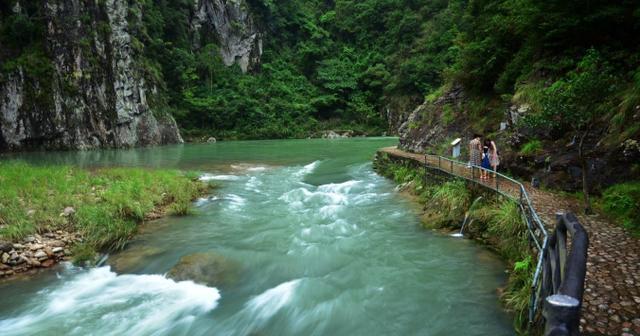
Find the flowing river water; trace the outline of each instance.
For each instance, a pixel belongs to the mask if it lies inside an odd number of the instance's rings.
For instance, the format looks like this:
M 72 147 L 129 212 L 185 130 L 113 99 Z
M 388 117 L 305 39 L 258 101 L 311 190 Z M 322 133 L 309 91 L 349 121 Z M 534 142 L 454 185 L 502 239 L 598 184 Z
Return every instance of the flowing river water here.
M 211 196 L 196 200 L 194 214 L 186 217 L 169 217 L 145 224 L 125 251 L 109 257 L 103 267 L 81 268 L 65 265 L 26 280 L 0 283 L 0 329 L 2 335 L 407 335 L 513 335 L 511 317 L 501 309 L 496 289 L 505 283 L 504 264 L 496 256 L 471 241 L 453 238 L 422 229 L 414 205 L 399 195 L 393 183 L 372 171 L 371 160 L 377 148 L 394 144 L 398 140 L 390 138 L 365 139 L 222 142 L 215 144 L 173 146 L 133 150 L 22 154 L 19 158 L 37 164 L 69 164 L 87 167 L 111 165 L 142 166 L 178 168 L 202 172 L 204 179 L 215 180 L 220 186 Z M 225 264 L 225 281 L 217 287 L 165 278 L 165 274 L 185 255 L 204 253 Z

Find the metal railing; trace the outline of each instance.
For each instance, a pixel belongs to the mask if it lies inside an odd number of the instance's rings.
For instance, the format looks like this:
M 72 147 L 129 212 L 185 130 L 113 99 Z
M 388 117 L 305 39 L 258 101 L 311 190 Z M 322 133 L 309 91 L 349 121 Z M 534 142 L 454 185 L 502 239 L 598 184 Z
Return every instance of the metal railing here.
M 537 255 L 537 261 L 531 285 L 531 294 L 528 317 L 530 323 L 535 323 L 541 301 L 545 299 L 543 316 L 546 320 L 545 335 L 579 335 L 579 317 L 586 272 L 586 262 L 588 239 L 586 232 L 573 214 L 557 214 L 558 222 L 552 236 L 548 234 L 546 227 L 533 206 L 532 201 L 523 184 L 503 174 L 493 172 L 484 168 L 433 154 L 416 154 L 401 152 L 396 154 L 422 162 L 425 172 L 424 177 L 426 182 L 428 168 L 435 169 L 473 182 L 493 190 L 517 203 L 523 220 L 526 224 L 531 244 Z M 571 236 L 571 252 L 567 261 L 567 231 Z M 488 175 L 489 179 L 482 179 L 481 175 Z
M 542 221 L 533 207 L 532 202 L 523 184 L 503 174 L 494 172 L 490 170 L 477 166 L 436 155 L 430 154 L 424 154 L 424 160 L 425 168 L 430 167 L 444 172 L 473 182 L 493 190 L 510 199 L 516 202 L 519 206 L 523 219 L 526 224 L 530 239 L 537 252 L 537 262 L 532 283 L 530 304 L 529 311 L 529 321 L 534 322 L 541 300 L 540 296 L 541 292 L 540 281 L 545 253 L 548 245 L 549 239 L 547 231 Z M 490 177 L 485 180 L 481 179 L 482 174 L 488 175 Z
M 580 310 L 584 288 L 584 281 L 586 273 L 586 266 L 588 243 L 588 237 L 586 232 L 573 214 L 566 214 L 556 213 L 558 223 L 554 232 L 550 237 L 548 251 L 545 255 L 543 265 L 543 277 L 541 283 L 540 296 L 545 298 L 543 314 L 546 320 L 545 335 L 570 336 L 579 335 Z M 567 256 L 568 237 L 571 236 L 571 251 Z

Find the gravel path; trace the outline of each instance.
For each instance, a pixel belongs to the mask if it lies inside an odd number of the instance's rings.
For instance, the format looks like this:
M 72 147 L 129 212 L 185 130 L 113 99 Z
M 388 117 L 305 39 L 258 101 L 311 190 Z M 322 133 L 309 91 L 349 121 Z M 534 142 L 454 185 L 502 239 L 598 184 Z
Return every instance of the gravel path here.
M 582 213 L 580 201 L 547 191 L 536 189 L 525 183 L 525 187 L 538 214 L 548 227 L 555 225 L 555 212 L 573 212 L 588 233 L 589 243 L 585 289 L 582 309 L 581 328 L 584 335 L 609 335 L 640 336 L 640 240 L 632 236 L 618 225 L 610 222 L 602 215 L 587 216 Z M 405 152 L 393 147 L 380 150 L 391 155 L 413 159 L 422 162 L 426 161 L 424 155 Z M 469 172 L 458 171 L 453 166 L 451 170 L 454 174 L 469 177 Z M 513 192 L 508 185 L 503 185 L 504 191 Z M 490 180 L 483 183 L 494 183 Z M 429 164 L 435 163 L 428 160 Z

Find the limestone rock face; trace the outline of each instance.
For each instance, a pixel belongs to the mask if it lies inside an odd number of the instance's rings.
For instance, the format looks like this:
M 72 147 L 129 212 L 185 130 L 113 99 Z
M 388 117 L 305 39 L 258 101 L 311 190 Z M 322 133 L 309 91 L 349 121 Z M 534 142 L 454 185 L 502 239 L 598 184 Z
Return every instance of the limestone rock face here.
M 0 80 L 0 151 L 31 149 L 87 149 L 103 147 L 126 147 L 183 142 L 172 116 L 158 116 L 150 102 L 152 96 L 157 92 L 156 85 L 148 77 L 140 60 L 131 33 L 131 25 L 142 18 L 131 14 L 138 3 L 122 0 L 108 0 L 101 2 L 66 0 L 47 0 L 43 4 L 46 24 L 45 45 L 46 57 L 52 61 L 45 73 L 29 74 L 20 67 Z
M 461 109 L 466 96 L 461 86 L 456 86 L 432 102 L 426 102 L 414 109 L 407 119 L 401 125 L 398 130 L 400 138 L 400 148 L 414 152 L 422 152 L 426 149 L 436 147 L 449 137 L 455 135 L 455 137 L 465 136 L 469 132 L 463 120 L 447 120 L 446 112 L 445 108 L 457 109 Z
M 259 62 L 262 52 L 262 37 L 251 15 L 245 0 L 195 0 L 194 13 L 191 24 L 194 35 L 194 46 L 198 48 L 204 35 L 211 34 L 217 39 L 223 61 L 228 66 L 238 63 L 243 72 L 253 69 Z

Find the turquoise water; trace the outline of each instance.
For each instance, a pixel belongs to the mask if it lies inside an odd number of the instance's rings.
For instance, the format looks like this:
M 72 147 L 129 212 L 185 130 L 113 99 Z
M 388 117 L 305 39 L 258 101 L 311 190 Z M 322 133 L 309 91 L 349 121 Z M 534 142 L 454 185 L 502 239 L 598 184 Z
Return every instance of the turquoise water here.
M 169 217 L 146 224 L 124 252 L 109 256 L 104 267 L 83 269 L 65 265 L 27 281 L 0 284 L 0 328 L 4 335 L 305 335 L 512 335 L 511 319 L 500 307 L 496 291 L 505 282 L 504 265 L 497 257 L 470 241 L 448 237 L 421 229 L 414 207 L 398 194 L 393 183 L 375 174 L 370 163 L 376 148 L 395 144 L 396 138 L 371 139 L 222 142 L 216 144 L 175 146 L 134 150 L 72 153 L 24 154 L 19 158 L 37 164 L 63 163 L 84 166 L 120 165 L 182 168 L 200 171 L 203 179 L 216 181 L 220 186 L 213 194 L 194 202 L 195 215 L 184 217 Z M 205 285 L 187 281 L 174 281 L 163 276 L 183 257 L 194 253 L 208 253 L 230 264 L 233 275 L 219 285 Z

